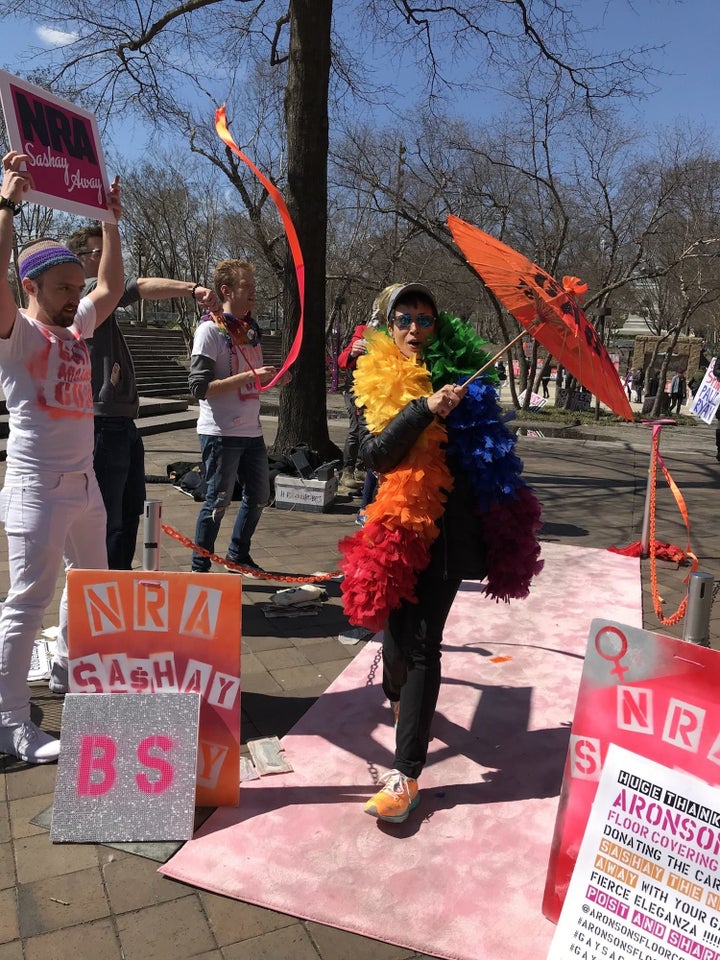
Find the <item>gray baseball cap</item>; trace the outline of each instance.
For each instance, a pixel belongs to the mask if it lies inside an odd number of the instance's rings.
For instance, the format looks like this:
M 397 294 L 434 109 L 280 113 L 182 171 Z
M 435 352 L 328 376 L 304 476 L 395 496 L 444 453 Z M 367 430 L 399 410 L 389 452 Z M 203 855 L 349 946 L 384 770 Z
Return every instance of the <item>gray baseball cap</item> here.
M 412 283 L 398 284 L 397 288 L 393 290 L 387 302 L 386 313 L 389 322 L 392 313 L 395 308 L 395 304 L 403 299 L 408 295 L 416 295 L 425 299 L 432 305 L 435 315 L 438 316 L 438 311 L 435 298 L 431 291 L 425 284 L 418 282 L 410 282 Z

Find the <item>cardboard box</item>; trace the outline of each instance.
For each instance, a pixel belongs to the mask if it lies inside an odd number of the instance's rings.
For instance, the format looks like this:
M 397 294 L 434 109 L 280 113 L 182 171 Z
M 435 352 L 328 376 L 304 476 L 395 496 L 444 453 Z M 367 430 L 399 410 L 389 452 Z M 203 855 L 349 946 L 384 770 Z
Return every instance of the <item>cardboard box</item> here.
M 326 480 L 316 480 L 292 477 L 280 474 L 275 477 L 275 508 L 290 510 L 291 509 L 308 512 L 327 512 L 334 501 L 337 490 L 338 480 L 336 476 Z

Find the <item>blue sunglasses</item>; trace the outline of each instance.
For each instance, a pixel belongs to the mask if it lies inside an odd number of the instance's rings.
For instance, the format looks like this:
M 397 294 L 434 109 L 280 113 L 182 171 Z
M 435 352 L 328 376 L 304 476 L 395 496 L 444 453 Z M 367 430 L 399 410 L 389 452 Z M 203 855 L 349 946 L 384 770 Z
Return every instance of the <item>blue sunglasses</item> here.
M 416 317 L 412 317 L 406 313 L 391 319 L 394 326 L 401 330 L 405 330 L 409 328 L 414 321 L 419 328 L 429 328 L 435 324 L 435 317 L 431 315 L 418 314 Z

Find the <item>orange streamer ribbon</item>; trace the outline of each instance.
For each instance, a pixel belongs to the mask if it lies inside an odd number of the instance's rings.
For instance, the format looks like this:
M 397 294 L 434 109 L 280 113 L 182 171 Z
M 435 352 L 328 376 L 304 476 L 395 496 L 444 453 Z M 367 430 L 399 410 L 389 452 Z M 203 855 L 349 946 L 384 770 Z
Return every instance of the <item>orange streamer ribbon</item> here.
M 692 560 L 691 572 L 695 572 L 699 565 L 699 560 L 691 549 L 690 520 L 686 502 L 679 488 L 671 475 L 660 454 L 659 449 L 655 449 L 657 459 L 669 488 L 672 492 L 686 528 L 687 536 L 687 544 L 685 552 L 686 556 Z
M 296 333 L 289 352 L 280 370 L 269 383 L 259 387 L 262 392 L 274 386 L 283 375 L 292 365 L 298 357 L 303 337 L 305 288 L 305 268 L 298 237 L 288 209 L 282 195 L 271 181 L 267 179 L 248 157 L 238 147 L 228 129 L 225 106 L 224 105 L 215 112 L 215 125 L 216 131 L 225 144 L 252 170 L 268 192 L 280 215 L 287 237 L 293 260 L 298 287 L 300 306 L 300 317 Z
M 582 296 L 588 291 L 588 284 L 584 282 L 579 278 L 575 276 L 562 276 L 562 286 L 564 291 L 573 295 L 578 299 L 582 299 Z
M 682 494 L 670 475 L 660 455 L 659 448 L 661 425 L 656 423 L 653 427 L 652 442 L 652 454 L 650 468 L 650 481 L 651 499 L 649 532 L 650 538 L 650 549 L 649 554 L 652 597 L 655 613 L 661 624 L 671 626 L 678 623 L 686 614 L 688 599 L 686 594 L 674 614 L 666 617 L 662 609 L 662 599 L 659 593 L 657 579 L 655 531 L 656 509 L 657 468 L 659 464 L 670 487 L 686 526 L 688 543 L 687 556 L 693 559 L 692 570 L 697 569 L 698 563 L 697 557 L 690 551 L 690 523 L 688 511 Z M 689 575 L 684 582 L 688 583 Z

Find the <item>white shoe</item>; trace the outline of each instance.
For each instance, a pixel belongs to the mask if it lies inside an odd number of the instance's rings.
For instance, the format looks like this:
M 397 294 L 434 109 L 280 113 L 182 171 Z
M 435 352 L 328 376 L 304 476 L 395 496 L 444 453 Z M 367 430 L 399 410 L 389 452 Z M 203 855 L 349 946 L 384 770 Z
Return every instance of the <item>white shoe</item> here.
M 67 663 L 64 665 L 57 661 L 53 661 L 49 681 L 49 688 L 52 693 L 59 694 L 66 694 L 68 691 L 68 668 Z
M 328 596 L 326 591 L 322 588 L 311 584 L 303 584 L 303 585 L 278 591 L 278 592 L 271 597 L 271 601 L 274 605 L 285 607 L 308 604 L 308 603 L 327 600 Z
M 43 731 L 31 721 L 26 721 L 22 723 L 6 726 L 0 726 L 0 753 L 14 756 L 28 763 L 39 764 L 57 762 L 60 750 L 60 741 Z

